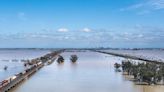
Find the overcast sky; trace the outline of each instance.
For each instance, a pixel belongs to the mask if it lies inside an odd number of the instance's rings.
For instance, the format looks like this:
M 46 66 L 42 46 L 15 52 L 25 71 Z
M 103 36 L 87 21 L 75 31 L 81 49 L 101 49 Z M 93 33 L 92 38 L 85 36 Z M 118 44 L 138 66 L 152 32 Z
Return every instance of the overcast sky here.
M 148 47 L 155 48 L 160 48 L 164 47 L 164 0 L 0 0 L 0 48 L 29 48 L 33 47 L 44 48 L 51 48 L 74 47 L 80 48 L 83 47 L 110 47 L 133 48 L 144 48 Z

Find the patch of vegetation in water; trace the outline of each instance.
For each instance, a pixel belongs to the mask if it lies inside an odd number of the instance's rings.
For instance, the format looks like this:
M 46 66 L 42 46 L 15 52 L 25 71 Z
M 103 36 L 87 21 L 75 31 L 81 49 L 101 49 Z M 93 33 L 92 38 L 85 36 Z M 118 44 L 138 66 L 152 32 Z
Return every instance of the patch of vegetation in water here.
M 158 64 L 151 62 L 141 62 L 143 63 L 139 62 L 137 63 L 130 60 L 124 60 L 123 59 L 122 64 L 117 64 L 116 62 L 115 67 L 116 69 L 120 69 L 118 68 L 122 67 L 123 74 L 125 74 L 129 76 L 133 76 L 134 78 L 134 82 L 137 84 L 142 84 L 140 85 L 146 84 L 150 85 L 154 84 L 152 85 L 164 84 L 164 64 Z

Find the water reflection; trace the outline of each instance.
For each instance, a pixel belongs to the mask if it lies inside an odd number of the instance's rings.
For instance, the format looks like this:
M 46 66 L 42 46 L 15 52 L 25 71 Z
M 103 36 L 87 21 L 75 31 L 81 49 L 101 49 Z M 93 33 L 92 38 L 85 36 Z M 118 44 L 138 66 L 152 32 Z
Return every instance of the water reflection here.
M 77 63 L 72 63 L 70 60 L 70 67 L 72 72 L 75 73 L 77 72 L 78 67 L 78 63 L 76 62 Z
M 10 92 L 48 92 L 98 92 L 124 92 L 122 91 L 129 92 L 163 92 L 164 88 L 163 86 L 144 86 L 134 85 L 134 83 L 128 80 L 126 80 L 124 76 L 119 72 L 115 72 L 113 65 L 117 62 L 120 63 L 123 58 L 120 58 L 108 55 L 92 52 L 66 52 L 61 55 L 64 57 L 65 61 L 63 64 L 59 64 L 56 62 L 50 65 L 45 67 L 38 72 L 27 81 L 17 88 Z M 70 61 L 70 55 L 75 54 L 79 57 L 78 61 L 74 64 Z
M 64 67 L 64 63 L 57 63 L 57 67 L 60 69 L 62 69 Z

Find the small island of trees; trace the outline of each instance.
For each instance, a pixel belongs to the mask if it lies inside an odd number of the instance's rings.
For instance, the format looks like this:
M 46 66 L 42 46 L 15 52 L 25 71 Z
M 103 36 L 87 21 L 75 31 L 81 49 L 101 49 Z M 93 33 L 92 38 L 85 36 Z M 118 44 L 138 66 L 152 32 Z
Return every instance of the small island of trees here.
M 75 63 L 78 59 L 77 55 L 71 55 L 70 59 L 72 63 Z
M 151 62 L 137 62 L 139 63 L 134 62 L 131 60 L 124 60 L 123 59 L 122 64 L 115 63 L 115 65 L 114 65 L 116 69 L 122 68 L 123 73 L 129 75 L 129 76 L 133 76 L 134 80 L 136 84 L 145 84 L 152 85 L 152 84 L 156 85 L 160 84 L 164 84 L 164 63 L 158 64 Z
M 59 64 L 64 62 L 64 60 L 63 56 L 59 55 L 57 61 Z

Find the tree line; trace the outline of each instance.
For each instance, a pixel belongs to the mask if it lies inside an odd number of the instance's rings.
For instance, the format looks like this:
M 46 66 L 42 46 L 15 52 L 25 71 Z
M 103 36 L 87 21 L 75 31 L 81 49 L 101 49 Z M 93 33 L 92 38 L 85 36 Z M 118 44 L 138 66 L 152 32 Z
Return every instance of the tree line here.
M 118 69 L 122 68 L 122 70 L 125 74 L 126 72 L 128 76 L 129 75 L 133 76 L 135 81 L 141 84 L 144 83 L 146 83 L 150 85 L 153 84 L 157 84 L 161 83 L 164 84 L 164 63 L 158 64 L 151 62 L 135 62 L 131 60 L 130 60 L 126 59 L 128 60 L 124 60 L 123 59 L 122 64 L 115 63 L 115 65 L 114 65 L 117 70 L 120 70 Z

